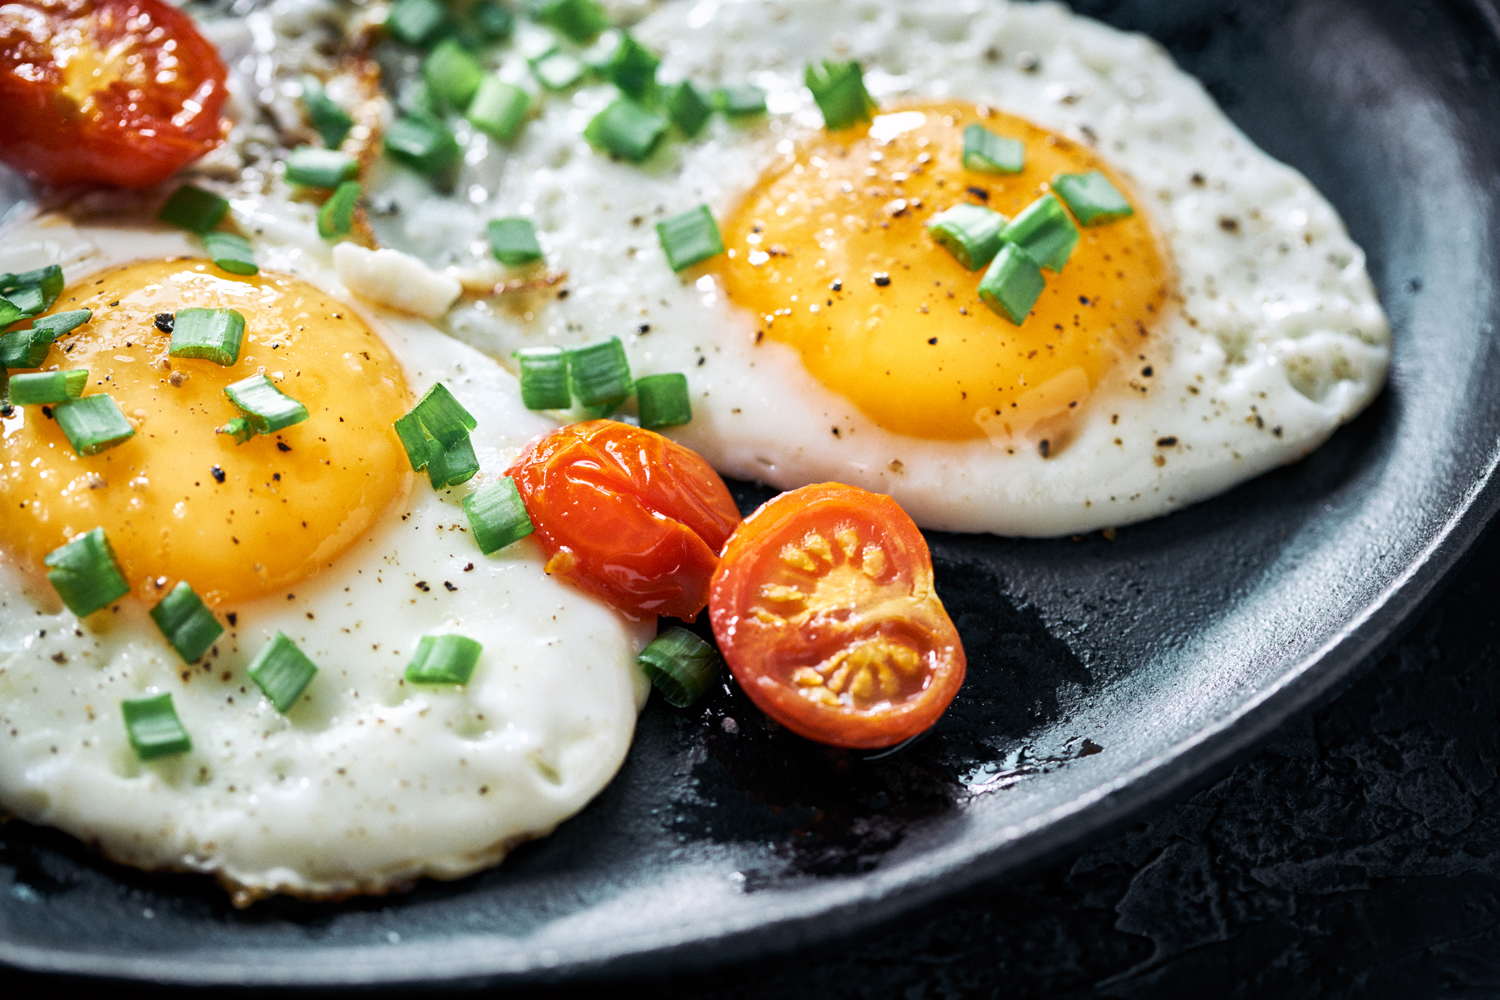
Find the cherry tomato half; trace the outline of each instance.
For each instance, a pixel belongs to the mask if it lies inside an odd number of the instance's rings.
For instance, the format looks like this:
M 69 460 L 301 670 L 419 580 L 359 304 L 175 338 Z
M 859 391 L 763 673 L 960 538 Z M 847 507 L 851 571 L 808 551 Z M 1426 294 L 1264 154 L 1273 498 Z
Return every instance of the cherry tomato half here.
M 220 143 L 223 131 L 219 114 L 226 97 L 226 68 L 214 47 L 197 30 L 190 17 L 162 0 L 5 0 L 0 13 L 0 157 L 35 180 L 53 184 L 98 183 L 141 188 L 157 183 Z
M 726 544 L 710 593 L 710 620 L 724 658 L 742 688 L 768 716 L 799 735 L 828 744 L 852 748 L 890 747 L 929 728 L 950 704 L 962 682 L 967 664 L 957 631 L 935 593 L 930 554 L 921 532 L 894 500 L 849 486 L 828 482 L 778 495 L 747 518 Z
M 718 562 L 718 552 L 741 518 L 724 482 L 699 455 L 654 432 L 610 420 L 596 420 L 566 426 L 534 442 L 506 474 L 512 476 L 549 558 L 547 572 L 567 579 L 632 616 L 665 615 L 691 621 L 707 604 L 710 578 Z

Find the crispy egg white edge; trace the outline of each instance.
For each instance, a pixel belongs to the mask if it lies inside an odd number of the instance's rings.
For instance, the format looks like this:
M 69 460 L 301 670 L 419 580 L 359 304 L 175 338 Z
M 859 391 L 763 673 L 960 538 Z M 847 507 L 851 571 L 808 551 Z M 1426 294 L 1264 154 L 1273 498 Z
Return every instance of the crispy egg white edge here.
M 357 304 L 404 366 L 415 395 L 442 379 L 479 421 L 473 438 L 483 472 L 469 486 L 436 494 L 420 474 L 409 498 L 325 572 L 279 594 L 236 607 L 239 623 L 222 637 L 211 671 L 185 670 L 138 602 L 128 599 L 79 623 L 42 580 L 0 557 L 0 802 L 15 816 L 65 830 L 136 866 L 212 872 L 250 898 L 271 890 L 326 897 L 400 887 L 418 876 L 459 877 L 497 862 L 515 842 L 545 834 L 584 806 L 619 770 L 649 688 L 634 657 L 655 632 L 544 574 L 541 550 L 531 538 L 486 558 L 473 546 L 459 501 L 476 483 L 493 481 L 529 439 L 556 425 L 520 406 L 515 379 L 492 362 L 423 322 Z M 125 227 L 76 227 L 56 217 L 22 219 L 5 230 L 0 270 L 61 263 L 72 281 L 114 263 L 197 253 L 184 236 Z M 310 206 L 235 203 L 236 219 L 250 230 L 259 224 L 303 238 L 261 251 L 262 267 L 296 273 L 349 302 L 331 278 L 328 250 L 317 242 Z M 279 628 L 320 666 L 305 701 L 281 716 L 244 675 L 247 663 Z M 188 754 L 141 763 L 128 746 L 119 701 L 168 691 L 195 744 Z M 457 631 L 483 643 L 483 656 L 468 686 L 417 689 L 399 682 L 421 634 Z

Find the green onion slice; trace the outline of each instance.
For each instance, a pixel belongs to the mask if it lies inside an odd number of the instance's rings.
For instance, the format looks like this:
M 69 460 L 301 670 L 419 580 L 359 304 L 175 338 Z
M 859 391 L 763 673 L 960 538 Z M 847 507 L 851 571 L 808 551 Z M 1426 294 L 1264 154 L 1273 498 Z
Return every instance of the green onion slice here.
M 63 273 L 58 265 L 50 265 L 43 268 L 20 274 L 10 274 L 0 275 L 0 330 L 21 319 L 33 316 L 50 307 L 60 295 L 64 285 Z
M 217 267 L 229 273 L 241 275 L 253 275 L 259 273 L 251 244 L 243 237 L 234 233 L 213 231 L 201 235 L 208 255 Z
M 237 444 L 243 444 L 256 434 L 247 419 L 238 416 L 216 430 L 216 433 L 229 435 Z
M 964 147 L 962 161 L 965 168 L 971 171 L 990 174 L 1017 173 L 1024 169 L 1024 144 L 1017 140 L 996 135 L 975 122 L 964 130 Z
M 821 67 L 810 64 L 806 67 L 804 79 L 824 117 L 826 127 L 831 130 L 843 129 L 862 121 L 869 121 L 877 105 L 864 86 L 861 66 L 857 61 L 838 63 L 825 60 Z
M 292 707 L 316 674 L 317 667 L 288 636 L 279 630 L 275 636 L 257 655 L 246 672 L 277 710 L 284 715 Z
M 185 753 L 191 750 L 191 740 L 175 711 L 171 694 L 165 693 L 154 697 L 124 700 L 121 707 L 128 739 L 139 759 L 148 760 L 162 756 Z
M 721 235 L 712 214 L 705 204 L 658 223 L 656 227 L 660 243 L 674 272 L 678 271 L 724 252 Z
M 425 59 L 422 69 L 423 75 L 434 92 L 450 107 L 461 112 L 468 108 L 484 78 L 484 72 L 478 61 L 456 41 L 449 39 L 439 43 Z
M 1015 244 L 1026 251 L 1030 257 L 1043 267 L 1060 273 L 1080 238 L 1079 231 L 1057 198 L 1051 194 L 1046 194 L 1034 201 L 1011 221 L 1000 234 L 1003 241 Z
M 534 225 L 529 219 L 516 217 L 491 220 L 487 227 L 491 249 L 497 260 L 508 266 L 517 266 L 534 262 L 543 258 L 543 251 L 537 239 Z
M 1110 222 L 1133 215 L 1134 211 L 1130 203 L 1102 172 L 1093 171 L 1083 174 L 1060 174 L 1053 178 L 1051 187 L 1084 226 L 1094 226 Z
M 88 369 L 73 369 L 69 370 L 15 375 L 10 378 L 10 403 L 19 406 L 63 403 L 80 397 L 87 383 Z
M 469 436 L 466 434 L 445 450 L 435 450 L 427 464 L 427 472 L 433 489 L 442 489 L 460 485 L 477 475 L 480 467 Z
M 348 234 L 352 228 L 355 210 L 362 195 L 362 187 L 358 181 L 344 181 L 334 192 L 319 210 L 317 223 L 319 234 L 323 239 L 332 239 Z
M 623 96 L 609 105 L 591 120 L 585 131 L 585 138 L 596 148 L 634 163 L 642 162 L 653 152 L 668 128 L 668 119 Z
M 686 136 L 691 138 L 697 135 L 710 117 L 712 109 L 709 102 L 690 81 L 682 81 L 669 90 L 664 103 L 669 119 Z
M 609 27 L 609 20 L 602 7 L 594 0 L 550 0 L 541 5 L 536 15 L 539 20 L 551 26 L 573 41 L 579 43 L 588 42 Z
M 534 532 L 534 526 L 512 477 L 504 477 L 497 482 L 480 488 L 463 500 L 462 505 L 480 551 L 487 555 L 504 548 Z
M 1024 322 L 1045 286 L 1045 280 L 1037 263 L 1026 251 L 1014 244 L 1006 244 L 996 256 L 978 286 L 978 293 L 982 301 L 994 311 L 1019 326 Z
M 151 617 L 168 642 L 185 662 L 191 663 L 199 659 L 224 632 L 224 628 L 186 581 L 180 581 L 150 612 Z
M 928 224 L 928 232 L 936 242 L 943 246 L 968 270 L 977 270 L 991 261 L 1002 245 L 1001 232 L 1007 223 L 1006 216 L 983 207 L 964 203 L 960 203 L 933 217 Z
M 97 394 L 58 405 L 53 411 L 55 419 L 77 454 L 81 456 L 91 456 L 114 447 L 134 436 L 135 430 L 112 397 L 106 394 Z
M 766 94 L 760 88 L 748 85 L 731 87 L 719 87 L 714 90 L 711 99 L 712 106 L 723 114 L 733 117 L 765 113 L 766 109 Z
M 645 99 L 655 87 L 655 75 L 660 62 L 659 57 L 628 33 L 622 33 L 621 38 L 604 67 L 605 74 L 625 95 L 638 99 Z
M 513 31 L 515 20 L 514 15 L 508 8 L 494 0 L 482 0 L 469 10 L 469 19 L 477 30 L 491 40 L 502 40 L 509 37 Z
M 388 30 L 399 40 L 413 46 L 423 46 L 436 39 L 447 28 L 447 15 L 443 5 L 437 0 L 399 0 L 390 11 L 385 22 Z
M 170 357 L 207 360 L 226 367 L 234 365 L 238 359 L 245 329 L 245 318 L 235 309 L 186 308 L 176 311 L 168 353 Z
M 309 413 L 303 404 L 284 394 L 265 374 L 257 374 L 226 386 L 223 391 L 242 414 L 255 434 L 268 435 L 308 419 Z
M 690 631 L 677 626 L 670 626 L 659 635 L 638 655 L 637 664 L 671 705 L 678 708 L 688 707 L 705 694 L 719 673 L 722 660 L 714 647 Z
M 482 644 L 465 636 L 450 633 L 420 638 L 416 653 L 406 669 L 405 678 L 409 683 L 465 685 L 471 677 L 482 652 Z
M 33 320 L 33 330 L 49 332 L 53 338 L 59 337 L 90 321 L 92 317 L 91 309 L 78 309 L 61 312 Z
M 47 578 L 62 601 L 80 619 L 129 594 L 130 588 L 121 571 L 111 546 L 102 527 L 97 527 L 49 553 L 43 560 L 48 569 Z
M 442 449 L 449 448 L 477 427 L 477 422 L 443 383 L 436 383 L 423 396 L 412 410 L 402 420 L 414 418 L 427 437 L 437 441 Z M 414 465 L 414 469 L 420 470 L 421 465 Z
M 532 63 L 532 73 L 543 85 L 552 90 L 564 90 L 582 80 L 586 68 L 581 60 L 568 53 L 562 52 L 554 52 L 543 57 Z
M 691 422 L 692 416 L 686 376 L 680 373 L 667 373 L 640 378 L 636 383 L 637 402 L 640 424 L 643 428 L 650 429 L 682 425 Z
M 482 81 L 477 92 L 466 113 L 467 119 L 479 130 L 496 139 L 507 141 L 514 137 L 523 123 L 531 105 L 531 98 L 523 89 L 502 81 L 499 77 L 491 75 Z
M 289 182 L 308 187 L 332 189 L 357 174 L 358 165 L 354 157 L 334 149 L 325 149 L 308 146 L 292 150 L 286 158 L 286 177 Z
M 303 79 L 302 105 L 310 123 L 322 138 L 327 148 L 336 149 L 343 143 L 355 123 L 347 111 L 329 97 L 319 81 L 309 75 Z
M 567 409 L 572 402 L 568 376 L 568 355 L 563 348 L 552 346 L 518 349 L 513 355 L 519 362 L 521 392 L 524 406 L 532 410 Z
M 196 233 L 205 233 L 215 228 L 228 212 L 229 202 L 221 196 L 189 184 L 183 184 L 169 197 L 158 213 L 159 220 L 167 224 Z
M 617 336 L 606 341 L 568 350 L 569 379 L 572 397 L 582 406 L 597 406 L 616 403 L 628 397 L 634 388 L 624 347 Z
M 385 150 L 394 159 L 420 172 L 431 175 L 441 173 L 455 164 L 461 158 L 461 150 L 452 132 L 441 122 L 427 118 L 407 115 L 398 119 L 387 128 L 384 139 Z
M 55 338 L 52 332 L 44 328 L 34 326 L 30 329 L 13 331 L 0 337 L 0 366 L 7 369 L 39 367 L 44 361 Z

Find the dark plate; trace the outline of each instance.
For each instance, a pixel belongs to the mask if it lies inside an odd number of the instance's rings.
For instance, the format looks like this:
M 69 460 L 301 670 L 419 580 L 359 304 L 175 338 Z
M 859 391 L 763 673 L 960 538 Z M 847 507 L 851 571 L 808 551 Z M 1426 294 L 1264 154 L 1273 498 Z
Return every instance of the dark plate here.
M 832 752 L 766 730 L 740 694 L 719 690 L 689 714 L 650 704 L 623 772 L 584 813 L 494 870 L 390 899 L 321 906 L 275 900 L 238 913 L 206 877 L 144 875 L 110 865 L 67 837 L 14 822 L 0 830 L 0 959 L 24 968 L 182 982 L 340 984 L 439 980 L 516 981 L 678 968 L 747 956 L 849 932 L 1060 850 L 1203 778 L 1352 677 L 1453 566 L 1500 501 L 1492 473 L 1500 448 L 1500 358 L 1494 335 L 1500 92 L 1495 10 L 1487 3 L 1327 0 L 1095 0 L 1082 10 L 1162 40 L 1260 146 L 1303 170 L 1334 202 L 1363 246 L 1397 334 L 1394 375 L 1379 402 L 1311 458 L 1190 510 L 1104 538 L 1039 542 L 931 535 L 940 589 L 971 653 L 969 684 L 928 738 L 882 760 Z M 744 486 L 747 505 L 764 496 Z

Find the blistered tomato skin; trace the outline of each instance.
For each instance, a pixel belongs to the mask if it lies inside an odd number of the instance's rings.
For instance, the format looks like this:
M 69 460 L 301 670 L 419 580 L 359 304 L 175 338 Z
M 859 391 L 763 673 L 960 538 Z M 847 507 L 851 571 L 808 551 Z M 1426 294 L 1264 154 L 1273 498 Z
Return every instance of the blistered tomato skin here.
M 162 0 L 7 0 L 0 8 L 0 159 L 36 180 L 53 185 L 104 184 L 135 188 L 157 184 L 219 144 L 225 129 L 219 113 L 226 99 L 226 68 L 213 45 L 199 33 L 190 17 Z
M 534 442 L 506 474 L 513 477 L 549 559 L 547 570 L 638 619 L 658 614 L 691 621 L 707 605 L 709 581 L 717 565 L 719 551 L 741 518 L 724 482 L 699 455 L 653 432 L 610 420 L 595 420 L 567 426 Z
M 741 687 L 769 717 L 801 736 L 835 746 L 870 749 L 893 746 L 931 727 L 952 701 L 964 679 L 966 661 L 958 633 L 935 593 L 930 553 L 917 526 L 891 498 L 845 485 L 830 483 L 805 487 L 777 496 L 747 518 L 727 543 L 710 591 L 710 620 L 723 656 Z

